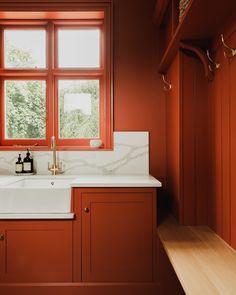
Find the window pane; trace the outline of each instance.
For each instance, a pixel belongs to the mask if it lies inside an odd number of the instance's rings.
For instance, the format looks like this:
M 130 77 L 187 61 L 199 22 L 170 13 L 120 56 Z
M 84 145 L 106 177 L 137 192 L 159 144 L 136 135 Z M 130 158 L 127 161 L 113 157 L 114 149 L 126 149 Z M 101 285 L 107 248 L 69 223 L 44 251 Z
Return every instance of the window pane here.
M 21 80 L 6 80 L 5 83 L 5 137 L 8 139 L 45 139 L 46 129 L 45 125 L 46 119 L 46 81 L 32 80 L 23 81 Z
M 59 80 L 59 137 L 64 139 L 93 138 L 99 138 L 99 80 Z
M 45 30 L 4 30 L 4 62 L 6 68 L 46 68 L 46 35 Z
M 58 33 L 58 47 L 59 51 L 58 53 L 59 67 L 64 68 L 98 68 L 100 65 L 100 31 L 97 29 L 70 29 L 64 30 L 66 29 L 60 29 Z

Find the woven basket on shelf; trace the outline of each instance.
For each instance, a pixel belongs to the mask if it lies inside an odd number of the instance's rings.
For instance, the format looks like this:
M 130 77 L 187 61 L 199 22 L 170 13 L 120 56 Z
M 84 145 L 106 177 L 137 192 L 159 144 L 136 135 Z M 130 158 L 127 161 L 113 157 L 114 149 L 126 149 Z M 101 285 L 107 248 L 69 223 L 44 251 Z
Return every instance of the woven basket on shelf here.
M 180 22 L 190 2 L 190 0 L 180 0 L 179 5 L 179 20 Z

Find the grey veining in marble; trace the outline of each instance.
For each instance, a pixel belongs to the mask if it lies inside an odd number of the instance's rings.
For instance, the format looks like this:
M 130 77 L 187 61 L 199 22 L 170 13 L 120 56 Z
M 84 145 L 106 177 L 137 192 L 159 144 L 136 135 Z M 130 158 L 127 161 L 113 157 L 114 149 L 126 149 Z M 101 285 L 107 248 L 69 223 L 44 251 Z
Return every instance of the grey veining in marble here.
M 135 175 L 149 174 L 149 143 L 148 132 L 114 132 L 114 151 L 64 151 L 58 152 L 58 159 L 62 162 L 65 173 L 69 175 L 80 174 L 112 174 L 116 175 L 125 174 L 137 174 Z M 0 154 L 0 173 L 1 175 L 14 173 L 15 163 L 19 152 L 15 151 L 15 152 L 2 151 Z M 52 151 L 43 152 L 37 151 L 39 152 L 33 152 L 34 164 L 38 175 L 39 174 L 46 175 L 50 173 L 47 169 L 48 163 L 52 161 Z

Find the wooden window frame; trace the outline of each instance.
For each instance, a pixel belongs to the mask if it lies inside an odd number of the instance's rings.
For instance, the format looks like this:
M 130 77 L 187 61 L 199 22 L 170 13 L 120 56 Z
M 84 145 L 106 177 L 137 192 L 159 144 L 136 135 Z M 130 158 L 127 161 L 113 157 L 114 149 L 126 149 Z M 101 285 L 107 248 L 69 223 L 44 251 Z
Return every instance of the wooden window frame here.
M 89 143 L 89 139 L 60 139 L 58 135 L 59 130 L 58 121 L 58 92 L 57 90 L 58 80 L 72 79 L 95 79 L 100 81 L 100 105 L 99 109 L 100 123 L 100 135 L 103 145 L 99 150 L 111 150 L 113 146 L 112 135 L 113 124 L 112 99 L 112 46 L 111 7 L 110 3 L 104 4 L 104 7 L 97 5 L 97 7 L 89 3 L 87 7 L 83 7 L 83 12 L 87 13 L 88 19 L 84 20 L 70 19 L 70 12 L 60 12 L 51 11 L 44 14 L 49 18 L 41 18 L 35 19 L 36 12 L 32 12 L 32 19 L 30 19 L 31 12 L 26 12 L 26 19 L 14 19 L 16 12 L 12 13 L 12 18 L 7 14 L 8 19 L 0 18 L 0 44 L 2 50 L 4 44 L 3 35 L 3 31 L 8 28 L 15 29 L 45 29 L 46 33 L 46 69 L 8 69 L 4 68 L 4 56 L 3 49 L 0 58 L 0 98 L 1 102 L 0 107 L 0 114 L 3 121 L 4 119 L 4 89 L 3 85 L 5 80 L 45 80 L 47 85 L 46 90 L 46 140 L 27 139 L 17 140 L 4 138 L 4 124 L 1 123 L 0 134 L 0 150 L 24 150 L 27 146 L 34 150 L 50 150 L 51 136 L 56 135 L 58 150 L 98 150 L 90 147 Z M 94 69 L 88 68 L 84 69 L 64 68 L 58 68 L 57 43 L 57 34 L 59 28 L 97 28 L 101 31 L 100 67 Z M 89 11 L 97 11 L 98 19 L 89 18 Z M 80 4 L 77 9 L 79 14 L 81 10 Z M 104 13 L 103 19 L 100 12 Z

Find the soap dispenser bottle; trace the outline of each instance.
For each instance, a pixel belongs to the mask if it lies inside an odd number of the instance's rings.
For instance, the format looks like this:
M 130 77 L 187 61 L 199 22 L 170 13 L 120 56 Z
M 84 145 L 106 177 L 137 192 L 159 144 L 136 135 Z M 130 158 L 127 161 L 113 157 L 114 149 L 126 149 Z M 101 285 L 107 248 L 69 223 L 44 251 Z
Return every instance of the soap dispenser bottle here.
M 33 173 L 33 160 L 30 156 L 30 153 L 28 148 L 27 151 L 25 159 L 24 157 L 23 165 L 23 169 L 24 173 Z
M 23 172 L 23 163 L 21 158 L 21 154 L 20 153 L 17 161 L 15 164 L 15 173 L 19 174 Z

